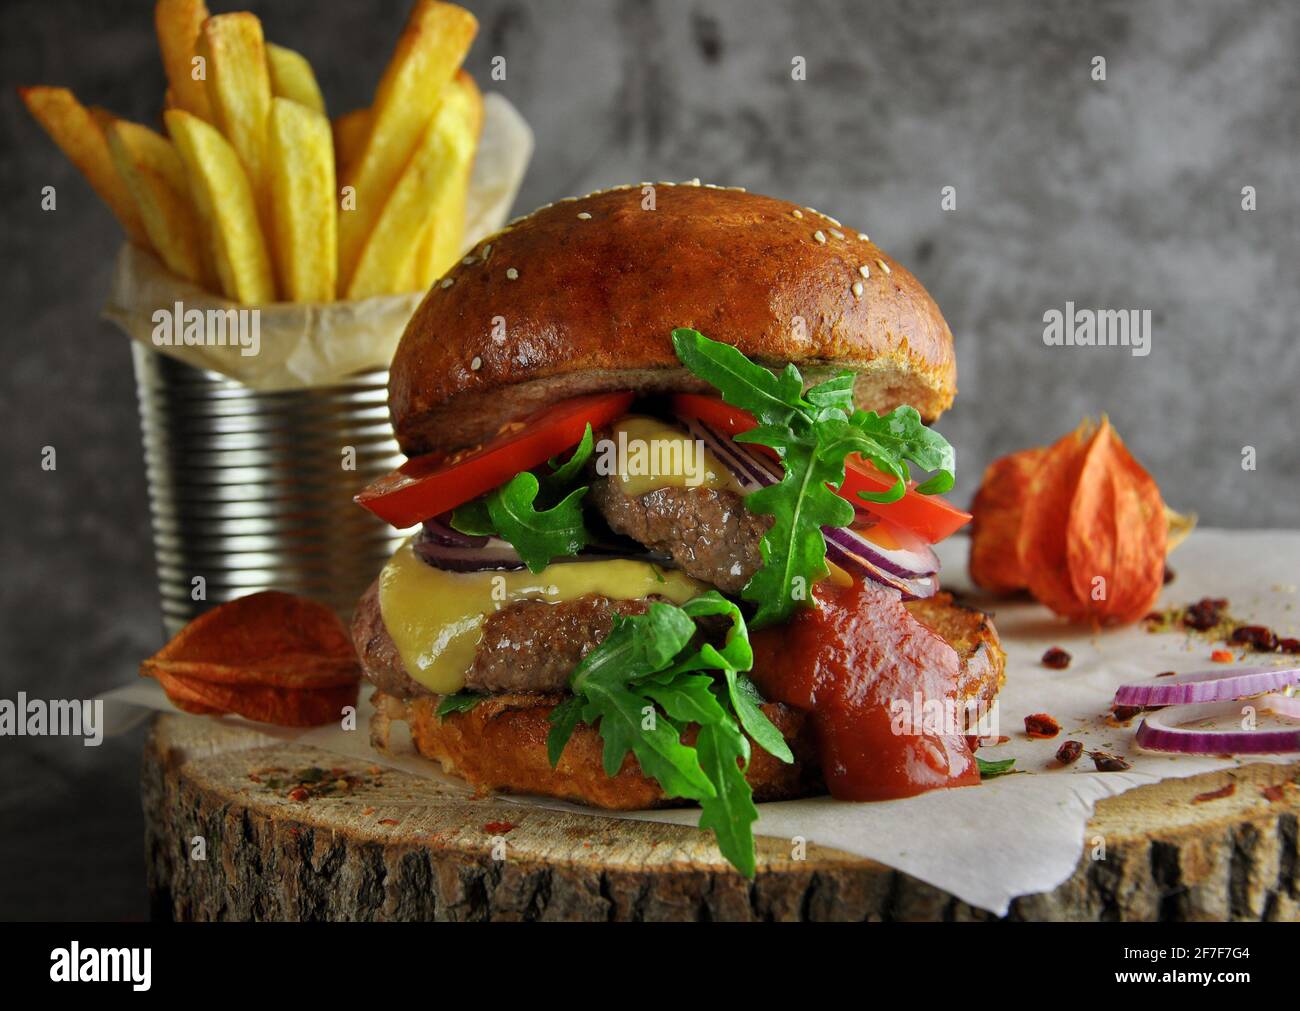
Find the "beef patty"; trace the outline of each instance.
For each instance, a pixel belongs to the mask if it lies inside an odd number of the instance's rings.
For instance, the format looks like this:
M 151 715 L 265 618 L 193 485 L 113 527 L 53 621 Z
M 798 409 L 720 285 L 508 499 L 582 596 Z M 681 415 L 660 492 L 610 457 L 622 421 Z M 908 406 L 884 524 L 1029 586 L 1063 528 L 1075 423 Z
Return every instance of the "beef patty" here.
M 615 532 L 625 535 L 654 550 L 669 554 L 677 566 L 690 576 L 715 585 L 725 593 L 737 595 L 761 564 L 760 541 L 772 524 L 772 517 L 753 514 L 744 507 L 741 494 L 732 491 L 702 487 L 663 487 L 636 498 L 625 495 L 619 482 L 609 477 L 597 477 L 592 483 L 588 498 Z
M 466 674 L 465 690 L 485 693 L 566 691 L 569 676 L 586 654 L 612 631 L 614 615 L 643 614 L 654 599 L 616 600 L 592 593 L 571 601 L 552 603 L 541 600 L 519 600 L 486 617 L 473 664 Z M 386 694 L 405 699 L 435 693 L 411 678 L 381 617 L 377 580 L 361 599 L 353 618 L 352 636 L 367 678 Z

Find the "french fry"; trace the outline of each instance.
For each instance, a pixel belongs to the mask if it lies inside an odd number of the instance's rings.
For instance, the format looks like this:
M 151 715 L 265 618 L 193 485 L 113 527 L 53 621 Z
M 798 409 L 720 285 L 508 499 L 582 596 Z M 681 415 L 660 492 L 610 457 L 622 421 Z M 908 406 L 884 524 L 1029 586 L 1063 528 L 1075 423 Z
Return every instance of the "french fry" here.
M 150 242 L 169 269 L 192 282 L 205 284 L 210 280 L 204 262 L 202 235 L 190 196 L 183 165 L 171 142 L 147 127 L 121 120 L 115 120 L 106 126 L 109 149 L 118 172 L 125 179 L 138 207 Z
M 372 107 L 372 123 L 363 151 L 345 173 L 344 185 L 352 188 L 356 207 L 342 210 L 339 217 L 339 288 L 352 291 L 352 278 L 389 197 L 425 131 L 446 84 L 450 82 L 466 55 L 477 30 L 477 20 L 465 9 L 433 0 L 420 0 L 410 17 L 378 87 Z M 367 290 L 376 279 L 368 278 L 357 290 Z
M 221 290 L 230 299 L 245 304 L 260 304 L 274 301 L 276 293 L 270 257 L 260 228 L 252 186 L 234 148 L 217 129 L 199 118 L 182 110 L 170 110 L 164 113 L 166 124 L 186 171 L 197 212 L 211 250 Z
M 141 216 L 126 182 L 118 173 L 114 165 L 103 130 L 92 112 L 82 105 L 68 88 L 36 86 L 19 89 L 20 96 L 33 116 L 79 171 L 83 174 L 99 197 L 105 202 L 116 217 L 132 242 L 147 247 L 149 242 Z
M 342 178 L 347 168 L 355 164 L 357 157 L 365 145 L 370 126 L 371 116 L 369 108 L 360 108 L 336 117 L 332 122 L 334 148 L 337 174 Z
M 468 94 L 448 112 L 460 112 L 465 120 L 459 124 L 448 124 L 453 131 L 471 138 L 470 144 L 458 143 L 448 145 L 457 162 L 446 166 L 448 184 L 440 191 L 436 202 L 430 206 L 426 225 L 417 246 L 413 264 L 410 290 L 428 288 L 455 263 L 464 246 L 464 232 L 469 181 L 483 117 L 482 95 L 470 74 L 461 69 L 448 89 L 464 89 Z
M 266 52 L 272 92 L 274 96 L 285 98 L 297 102 L 322 115 L 326 112 L 324 99 L 309 61 L 301 54 L 293 50 L 267 42 Z
M 453 213 L 458 191 L 464 188 L 465 167 L 472 161 L 481 123 L 481 101 L 476 87 L 459 82 L 447 88 L 419 144 L 392 191 L 364 247 L 346 296 L 355 299 L 401 291 L 401 285 L 421 280 L 411 266 L 430 213 Z M 458 242 L 463 226 L 463 197 L 459 197 L 462 204 L 460 224 L 449 222 L 441 249 Z M 459 250 L 457 245 L 451 250 L 453 259 Z
M 155 9 L 155 27 L 168 84 L 168 108 L 180 108 L 211 122 L 212 114 L 203 77 L 195 78 L 196 42 L 203 22 L 210 16 L 203 0 L 158 0 Z
M 296 302 L 328 302 L 334 298 L 337 266 L 335 172 L 330 123 L 323 113 L 289 99 L 273 98 L 269 136 L 271 205 L 277 273 L 286 299 Z
M 272 95 L 266 52 L 260 21 L 247 11 L 209 17 L 203 24 L 198 41 L 198 51 L 207 60 L 207 86 L 214 122 L 234 148 L 246 170 L 261 209 L 267 207 L 267 133 Z

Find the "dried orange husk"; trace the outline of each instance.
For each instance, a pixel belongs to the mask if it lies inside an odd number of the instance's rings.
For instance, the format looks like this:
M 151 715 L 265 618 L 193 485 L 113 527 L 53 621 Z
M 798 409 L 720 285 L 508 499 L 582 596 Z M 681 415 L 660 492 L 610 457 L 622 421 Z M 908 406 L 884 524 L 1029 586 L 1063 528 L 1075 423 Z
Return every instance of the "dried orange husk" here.
M 1004 593 L 1024 589 L 1026 584 L 1019 558 L 1018 535 L 1030 483 L 1047 450 L 1040 446 L 1006 455 L 996 460 L 986 468 L 971 509 L 973 515 L 969 569 L 972 580 L 979 586 L 992 592 Z
M 189 678 L 158 670 L 155 674 L 170 700 L 184 711 L 210 715 L 234 713 L 251 720 L 285 726 L 317 726 L 338 720 L 345 706 L 356 705 L 358 684 L 310 689 L 286 689 L 255 685 L 230 685 Z
M 1021 566 L 1027 587 L 1036 598 L 1057 613 L 1073 618 L 1081 618 L 1086 612 L 1076 597 L 1068 563 L 1066 530 L 1080 474 L 1086 462 L 1087 449 L 1097 429 L 1087 418 L 1078 428 L 1049 447 L 1030 483 L 1017 544 Z
M 193 620 L 157 654 L 141 663 L 141 675 L 156 678 L 175 704 L 186 711 L 211 714 L 233 712 L 255 720 L 292 726 L 315 725 L 337 719 L 342 707 L 355 702 L 361 670 L 345 626 L 327 606 L 279 591 L 266 591 L 223 604 Z
M 1029 487 L 1019 541 L 1021 566 L 1031 593 L 1054 611 L 1073 620 L 1131 624 L 1152 608 L 1162 588 L 1169 521 L 1157 484 L 1128 451 L 1105 417 L 1096 426 L 1089 420 L 1052 447 Z
M 1112 478 L 1115 490 L 1116 572 L 1105 617 L 1117 623 L 1129 624 L 1138 620 L 1153 608 L 1163 587 L 1169 525 L 1163 500 L 1157 484 L 1151 476 L 1130 454 L 1120 438 L 1111 429 L 1110 450 L 1113 461 Z

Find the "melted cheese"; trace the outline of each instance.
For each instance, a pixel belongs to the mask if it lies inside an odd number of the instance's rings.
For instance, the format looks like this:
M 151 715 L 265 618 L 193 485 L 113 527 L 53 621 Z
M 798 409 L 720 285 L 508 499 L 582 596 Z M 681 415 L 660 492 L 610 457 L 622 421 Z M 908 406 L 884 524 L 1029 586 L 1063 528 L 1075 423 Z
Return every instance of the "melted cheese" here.
M 459 692 L 473 662 L 485 616 L 518 600 L 537 599 L 558 603 L 594 593 L 621 600 L 657 595 L 679 605 L 707 590 L 707 586 L 675 570 L 664 570 L 645 562 L 623 559 L 552 564 L 536 575 L 527 570 L 508 572 L 453 573 L 437 569 L 418 559 L 409 539 L 386 565 L 380 577 L 379 604 L 384 623 L 411 678 L 439 694 Z
M 655 418 L 628 415 L 611 427 L 613 460 L 602 465 L 602 458 L 597 459 L 597 473 L 609 474 L 619 481 L 624 494 L 635 498 L 662 487 L 703 487 L 741 491 L 732 474 L 713 454 L 683 431 Z

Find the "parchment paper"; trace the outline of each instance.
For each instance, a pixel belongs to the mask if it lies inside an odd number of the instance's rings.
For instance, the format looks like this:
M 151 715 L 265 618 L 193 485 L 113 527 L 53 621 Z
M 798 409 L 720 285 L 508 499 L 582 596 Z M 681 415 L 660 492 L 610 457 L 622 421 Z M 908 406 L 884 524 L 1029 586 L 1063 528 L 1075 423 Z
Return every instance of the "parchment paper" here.
M 153 253 L 126 243 L 118 255 L 110 295 L 102 314 L 139 342 L 196 367 L 213 370 L 253 388 L 266 391 L 330 385 L 355 372 L 388 366 L 408 319 L 424 296 L 424 291 L 359 300 L 317 304 L 277 303 L 259 307 L 260 349 L 256 355 L 242 355 L 240 346 L 157 346 L 153 340 L 155 311 L 182 302 L 185 309 L 223 310 L 244 308 L 171 274 Z M 503 96 L 491 92 L 484 97 L 484 126 L 471 176 L 467 205 L 466 248 L 499 229 L 506 221 L 533 151 L 533 133 L 523 118 Z
M 1105 721 L 1116 686 L 1164 672 L 1211 669 L 1210 650 L 1222 646 L 1182 632 L 1148 633 L 1140 626 L 1096 633 L 1066 624 L 1036 603 L 998 601 L 971 595 L 970 602 L 996 612 L 996 624 L 1008 654 L 1008 680 L 1000 699 L 1000 729 L 1011 741 L 979 752 L 987 760 L 1014 757 L 1024 773 L 989 780 L 976 787 L 936 792 L 900 801 L 856 805 L 823 798 L 760 805 L 759 834 L 786 839 L 797 837 L 869 858 L 907 872 L 974 905 L 1002 915 L 1015 896 L 1051 890 L 1071 875 L 1083 851 L 1086 824 L 1097 801 L 1144 784 L 1262 761 L 1286 763 L 1300 756 L 1244 756 L 1238 759 L 1186 757 L 1142 752 L 1132 743 L 1138 720 L 1123 729 Z M 1281 635 L 1299 635 L 1300 532 L 1198 530 L 1170 558 L 1177 578 L 1165 588 L 1161 606 L 1183 605 L 1205 596 L 1228 597 L 1234 616 L 1267 624 Z M 369 750 L 363 721 L 356 733 L 321 727 L 306 733 L 248 724 L 279 739 L 294 739 L 343 754 L 361 756 L 436 779 L 451 791 L 465 789 L 434 766 L 400 749 L 380 757 Z M 1127 758 L 1133 769 L 1123 773 L 1098 773 L 1086 756 L 1070 768 L 1059 768 L 1052 757 L 1065 738 Z M 966 538 L 954 538 L 939 547 L 947 589 L 966 590 Z M 108 694 L 107 699 L 176 712 L 156 685 L 148 681 Z M 1023 717 L 1040 711 L 1055 715 L 1064 731 L 1056 740 L 1032 741 L 1023 734 Z M 613 816 L 693 825 L 699 811 L 685 809 Z M 1068 670 L 1048 670 L 1039 661 L 1044 650 L 1059 645 L 1074 656 Z M 1242 653 L 1242 665 L 1294 666 L 1297 658 Z M 511 798 L 514 802 L 611 816 L 552 800 Z

